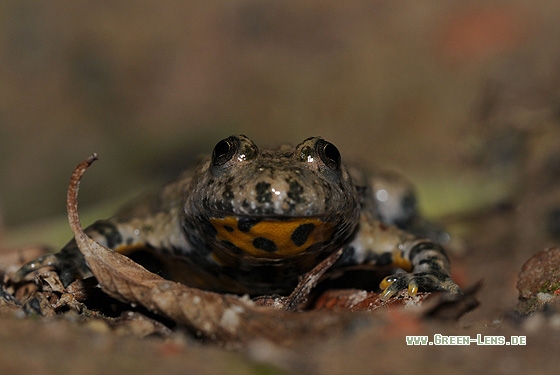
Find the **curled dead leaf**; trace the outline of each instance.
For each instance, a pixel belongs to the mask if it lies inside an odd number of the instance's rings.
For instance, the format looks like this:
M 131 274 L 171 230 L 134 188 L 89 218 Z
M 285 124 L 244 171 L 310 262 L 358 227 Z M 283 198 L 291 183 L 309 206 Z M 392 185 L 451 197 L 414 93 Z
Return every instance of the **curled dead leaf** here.
M 77 201 L 80 180 L 87 169 L 97 158 L 96 153 L 78 165 L 73 172 L 67 195 L 68 218 L 78 246 L 103 291 L 110 296 L 122 302 L 139 305 L 180 325 L 188 327 L 200 337 L 227 345 L 241 345 L 256 339 L 265 339 L 286 344 L 296 342 L 305 337 L 314 337 L 325 334 L 332 334 L 345 328 L 352 320 L 349 315 L 312 312 L 297 314 L 255 305 L 250 299 L 200 290 L 167 280 L 150 272 L 130 259 L 99 244 L 86 235 L 80 224 Z M 302 285 L 301 292 L 292 299 L 290 306 L 295 306 L 305 302 L 307 288 L 314 286 L 314 281 Z M 322 265 L 327 266 L 337 258 L 332 258 Z

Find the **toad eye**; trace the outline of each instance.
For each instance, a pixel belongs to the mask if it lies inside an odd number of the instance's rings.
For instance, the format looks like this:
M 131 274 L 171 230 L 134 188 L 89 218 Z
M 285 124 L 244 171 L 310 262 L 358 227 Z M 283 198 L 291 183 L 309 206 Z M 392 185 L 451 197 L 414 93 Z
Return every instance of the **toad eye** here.
M 238 150 L 239 146 L 239 140 L 234 137 L 230 137 L 225 139 L 218 142 L 215 146 L 212 155 L 212 161 L 213 165 L 218 166 L 224 165 L 226 163 L 231 160 Z
M 319 156 L 325 165 L 331 169 L 336 170 L 340 168 L 341 164 L 341 156 L 339 150 L 331 143 L 321 139 L 317 142 L 316 147 L 317 152 Z

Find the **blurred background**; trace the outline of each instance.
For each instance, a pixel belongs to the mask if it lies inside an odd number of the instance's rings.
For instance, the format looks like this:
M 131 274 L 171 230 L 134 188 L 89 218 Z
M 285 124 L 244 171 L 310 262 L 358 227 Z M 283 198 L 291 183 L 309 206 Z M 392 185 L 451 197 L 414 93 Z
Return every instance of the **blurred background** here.
M 356 160 L 369 167 L 394 168 L 404 173 L 418 186 L 424 212 L 433 217 L 471 210 L 515 196 L 518 186 L 534 179 L 532 171 L 557 173 L 560 108 L 560 2 L 554 0 L 518 1 L 363 1 L 218 1 L 190 2 L 163 0 L 157 2 L 91 1 L 77 0 L 40 2 L 21 0 L 0 3 L 0 215 L 2 222 L 0 247 L 43 241 L 60 247 L 70 235 L 65 222 L 65 194 L 72 167 L 95 151 L 101 158 L 86 175 L 80 197 L 81 206 L 88 214 L 83 223 L 110 215 L 116 204 L 141 191 L 159 186 L 193 163 L 200 153 L 210 152 L 217 141 L 235 133 L 245 133 L 261 147 L 298 142 L 309 136 L 320 135 L 337 145 L 345 160 Z M 62 223 L 62 232 L 53 233 L 52 223 Z

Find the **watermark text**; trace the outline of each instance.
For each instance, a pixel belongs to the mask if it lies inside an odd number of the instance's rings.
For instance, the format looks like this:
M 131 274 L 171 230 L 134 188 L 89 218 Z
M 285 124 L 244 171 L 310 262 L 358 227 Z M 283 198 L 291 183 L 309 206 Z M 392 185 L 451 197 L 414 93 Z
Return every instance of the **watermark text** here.
M 470 336 L 454 336 L 435 334 L 431 340 L 430 340 L 429 336 L 406 336 L 406 345 L 445 345 L 449 346 L 466 345 L 504 345 L 519 346 L 526 345 L 526 336 L 511 336 L 507 339 L 506 336 L 492 336 L 477 334 L 474 338 Z

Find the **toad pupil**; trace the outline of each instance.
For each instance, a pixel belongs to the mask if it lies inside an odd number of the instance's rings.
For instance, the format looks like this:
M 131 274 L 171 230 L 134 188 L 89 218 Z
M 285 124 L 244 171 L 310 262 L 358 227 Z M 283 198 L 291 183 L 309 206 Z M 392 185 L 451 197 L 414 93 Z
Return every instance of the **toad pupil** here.
M 405 270 L 388 275 L 380 284 L 383 299 L 389 298 L 399 290 L 406 289 L 413 296 L 418 290 L 429 291 L 441 290 L 457 293 L 461 290 L 450 277 L 449 262 L 441 246 L 429 239 L 418 237 L 405 230 L 417 215 L 413 189 L 403 178 L 390 172 L 368 173 L 355 166 L 342 164 L 340 151 L 333 144 L 318 137 L 308 138 L 293 148 L 284 146 L 276 150 L 261 150 L 245 135 L 227 137 L 218 142 L 210 156 L 153 195 L 121 210 L 113 217 L 93 223 L 85 230 L 92 238 L 105 246 L 127 255 L 140 248 L 149 251 L 153 256 L 152 270 L 166 277 L 190 286 L 213 291 L 255 295 L 278 293 L 287 295 L 296 286 L 299 276 L 307 272 L 334 251 L 342 247 L 344 253 L 332 269 L 358 265 L 391 266 Z M 78 278 L 90 277 L 91 273 L 73 239 L 60 252 L 43 256 L 23 266 L 16 275 L 16 280 L 41 267 L 51 266 L 57 269 L 64 284 L 68 284 Z

